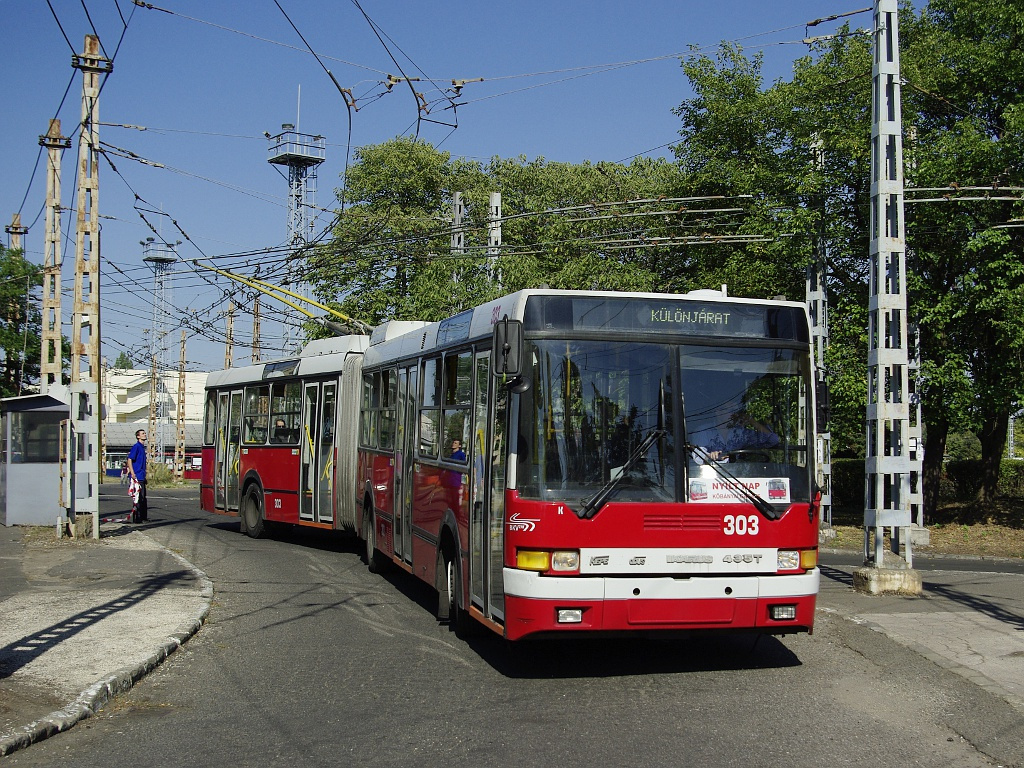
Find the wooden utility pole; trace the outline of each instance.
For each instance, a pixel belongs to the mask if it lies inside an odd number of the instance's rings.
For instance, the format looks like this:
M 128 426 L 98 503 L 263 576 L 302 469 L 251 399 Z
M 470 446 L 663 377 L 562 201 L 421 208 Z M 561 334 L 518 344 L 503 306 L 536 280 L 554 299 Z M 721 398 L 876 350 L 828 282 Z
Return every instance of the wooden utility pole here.
M 186 332 L 182 329 L 180 341 L 180 352 L 178 376 L 177 415 L 177 423 L 174 466 L 175 474 L 178 480 L 183 480 L 184 474 L 185 450 L 185 413 L 186 379 L 185 375 L 186 355 Z
M 70 499 L 76 535 L 86 535 L 87 526 L 82 514 L 91 513 L 92 536 L 99 539 L 99 485 L 101 468 L 100 417 L 102 409 L 99 381 L 100 367 L 100 253 L 98 196 L 99 144 L 99 108 L 100 75 L 111 71 L 111 62 L 100 55 L 99 39 L 93 35 L 86 35 L 83 54 L 72 56 L 72 65 L 83 72 L 83 93 L 79 145 L 79 157 L 76 232 L 76 265 L 74 291 L 71 372 L 71 419 L 74 432 L 72 458 L 76 468 L 71 476 L 73 488 Z
M 70 147 L 70 139 L 62 136 L 60 120 L 51 119 L 47 133 L 39 137 L 39 144 L 47 149 L 48 158 L 47 171 L 47 195 L 45 209 L 45 249 L 44 254 L 41 345 L 40 393 L 46 394 L 51 385 L 61 385 L 62 359 L 62 343 L 61 286 L 62 264 L 61 235 L 61 167 L 62 151 Z

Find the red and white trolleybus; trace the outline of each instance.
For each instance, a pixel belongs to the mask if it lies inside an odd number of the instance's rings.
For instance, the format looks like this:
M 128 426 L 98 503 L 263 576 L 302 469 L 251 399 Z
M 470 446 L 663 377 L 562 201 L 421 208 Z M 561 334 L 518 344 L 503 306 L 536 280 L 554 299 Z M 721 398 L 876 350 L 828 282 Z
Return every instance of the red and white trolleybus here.
M 207 437 L 222 460 L 205 462 L 224 475 L 223 491 L 212 478 L 203 495 L 204 509 L 230 510 L 232 483 L 244 530 L 258 536 L 263 519 L 353 528 L 364 540 L 371 570 L 391 562 L 438 588 L 440 616 L 460 628 L 477 621 L 512 640 L 560 633 L 748 628 L 771 633 L 811 632 L 819 578 L 817 563 L 817 498 L 814 485 L 814 403 L 808 318 L 802 303 L 731 298 L 715 290 L 682 295 L 524 290 L 436 323 L 386 323 L 366 338 L 348 337 L 313 344 L 361 344 L 337 370 L 305 375 L 303 360 L 280 381 L 282 396 L 291 383 L 295 427 L 305 434 L 287 449 L 299 454 L 270 491 L 252 454 L 277 450 L 270 444 L 245 443 L 244 426 L 250 396 L 268 399 L 267 425 L 277 416 L 273 375 L 265 366 L 257 381 L 230 381 L 230 370 L 210 379 Z M 232 413 L 236 397 L 243 439 L 222 438 L 221 408 Z M 317 386 L 317 406 L 300 405 L 299 392 Z M 249 466 L 243 454 L 233 476 L 231 451 L 249 446 Z M 300 510 L 284 511 L 289 488 Z M 322 387 L 337 381 L 336 402 Z M 324 419 L 330 416 L 335 435 L 328 441 Z

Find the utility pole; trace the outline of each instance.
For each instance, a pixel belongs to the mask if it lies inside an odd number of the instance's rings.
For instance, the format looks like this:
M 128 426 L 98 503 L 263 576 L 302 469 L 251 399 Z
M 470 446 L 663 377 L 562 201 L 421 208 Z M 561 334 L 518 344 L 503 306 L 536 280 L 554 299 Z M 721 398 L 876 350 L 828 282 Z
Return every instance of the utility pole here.
M 62 341 L 61 286 L 62 264 L 61 237 L 61 171 L 62 151 L 70 147 L 70 139 L 62 136 L 59 119 L 51 119 L 47 133 L 39 137 L 39 144 L 47 149 L 47 195 L 45 209 L 45 243 L 43 277 L 40 388 L 41 394 L 46 394 L 51 386 L 61 385 L 62 359 Z
M 149 454 L 158 458 L 160 462 L 164 462 L 169 435 L 167 429 L 170 415 L 166 410 L 168 391 L 162 377 L 169 368 L 167 351 L 168 292 L 166 276 L 172 264 L 176 262 L 175 244 L 157 242 L 155 238 L 150 237 L 140 243 L 144 248 L 143 261 L 154 269 L 154 287 L 153 318 L 150 339 L 155 375 L 155 401 L 150 401 L 154 419 L 149 434 Z
M 817 483 L 821 492 L 819 525 L 823 534 L 833 535 L 831 501 L 831 437 L 827 422 L 829 414 L 828 403 L 828 386 L 824 357 L 829 341 L 827 283 L 827 259 L 824 228 L 825 214 L 824 197 L 819 200 L 819 228 L 815 245 L 815 260 L 806 269 L 806 297 L 811 325 L 811 336 L 815 367 L 815 376 L 818 410 L 816 421 L 817 431 L 815 436 Z M 816 139 L 813 148 L 815 164 L 820 171 L 824 168 L 824 147 L 820 139 Z
M 233 330 L 235 306 L 233 301 L 229 300 L 226 322 L 225 364 L 224 365 L 225 369 L 231 368 L 233 360 Z
M 93 35 L 86 35 L 83 54 L 72 56 L 72 65 L 83 73 L 83 93 L 79 145 L 79 157 L 76 229 L 76 268 L 74 290 L 71 372 L 71 418 L 74 437 L 70 460 L 74 467 L 70 500 L 76 536 L 85 535 L 87 527 L 84 515 L 91 512 L 93 537 L 99 539 L 99 484 L 101 468 L 100 417 L 102 410 L 99 381 L 100 365 L 100 253 L 98 196 L 99 144 L 99 105 L 100 75 L 112 71 L 111 62 L 100 55 L 99 39 Z
M 452 224 L 450 240 L 450 251 L 451 255 L 460 255 L 465 253 L 465 232 L 462 224 L 465 213 L 465 205 L 463 201 L 461 192 L 454 192 L 452 200 Z
M 12 214 L 12 224 L 5 226 L 5 232 L 10 235 L 10 249 L 20 251 L 23 249 L 22 236 L 27 235 L 28 229 L 21 224 L 21 217 L 19 213 Z
M 27 228 L 21 225 L 21 215 L 15 212 L 12 216 L 12 223 L 5 227 L 5 232 L 10 235 L 10 249 L 19 253 L 18 257 L 25 267 L 26 293 L 23 307 L 14 310 L 14 302 L 11 303 L 13 325 L 16 326 L 20 315 L 24 332 L 24 340 L 23 345 L 27 350 L 27 343 L 30 291 L 31 287 L 27 261 L 24 257 L 22 237 L 27 234 Z M 22 394 L 24 386 L 25 349 L 23 349 L 20 358 L 19 372 L 16 377 L 18 385 L 18 395 Z M 8 361 L 13 363 L 13 348 L 8 351 Z
M 180 351 L 178 375 L 177 416 L 177 438 L 175 444 L 175 452 L 174 469 L 176 477 L 179 481 L 183 479 L 184 475 L 185 447 L 185 407 L 186 385 L 185 371 L 186 357 L 186 333 L 182 329 L 180 341 Z
M 501 277 L 496 265 L 496 260 L 500 253 L 500 248 L 502 244 L 502 205 L 500 192 L 490 192 L 489 197 L 488 224 L 488 276 L 491 281 L 500 283 Z
M 261 359 L 260 324 L 260 303 L 259 294 L 255 294 L 253 301 L 253 328 L 252 355 L 251 359 L 252 363 L 259 363 Z
M 911 515 L 910 399 L 904 219 L 904 188 L 897 0 L 875 0 L 872 108 L 873 117 L 871 155 L 872 165 L 869 280 L 868 374 L 864 535 L 865 566 L 854 572 L 854 584 L 860 590 L 873 593 L 890 592 L 920 594 L 922 587 L 920 574 L 913 570 L 909 534 Z M 885 552 L 883 540 L 886 527 L 891 529 L 891 553 Z M 901 558 L 901 540 L 905 556 Z

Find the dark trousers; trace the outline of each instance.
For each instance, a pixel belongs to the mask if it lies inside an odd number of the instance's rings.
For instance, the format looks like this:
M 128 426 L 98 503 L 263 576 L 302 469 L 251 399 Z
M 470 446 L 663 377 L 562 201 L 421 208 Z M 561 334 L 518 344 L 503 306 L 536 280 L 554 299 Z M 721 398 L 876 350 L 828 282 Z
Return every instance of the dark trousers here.
M 140 521 L 149 519 L 148 518 L 147 481 L 139 481 L 139 498 L 134 507 L 134 519 Z

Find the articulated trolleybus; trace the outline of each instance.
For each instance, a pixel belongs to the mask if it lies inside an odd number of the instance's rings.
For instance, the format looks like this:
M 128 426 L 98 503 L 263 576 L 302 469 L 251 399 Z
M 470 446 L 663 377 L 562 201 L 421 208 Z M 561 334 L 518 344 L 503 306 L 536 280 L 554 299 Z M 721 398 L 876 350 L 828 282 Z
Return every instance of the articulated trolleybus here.
M 207 404 L 207 449 L 217 456 L 204 457 L 203 509 L 241 512 L 243 530 L 258 536 L 270 520 L 351 529 L 364 538 L 370 570 L 393 563 L 438 588 L 438 615 L 460 630 L 477 621 L 512 640 L 571 632 L 623 632 L 742 628 L 777 634 L 812 631 L 817 588 L 818 497 L 814 483 L 814 394 L 808 318 L 802 303 L 737 299 L 713 290 L 682 295 L 527 290 L 485 304 L 438 323 L 385 323 L 369 336 L 321 341 L 297 359 L 211 375 Z M 249 415 L 270 431 L 279 420 L 300 436 L 280 447 L 258 427 L 247 442 Z

